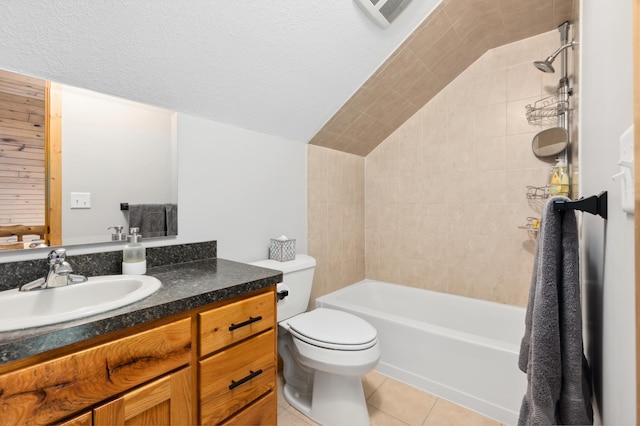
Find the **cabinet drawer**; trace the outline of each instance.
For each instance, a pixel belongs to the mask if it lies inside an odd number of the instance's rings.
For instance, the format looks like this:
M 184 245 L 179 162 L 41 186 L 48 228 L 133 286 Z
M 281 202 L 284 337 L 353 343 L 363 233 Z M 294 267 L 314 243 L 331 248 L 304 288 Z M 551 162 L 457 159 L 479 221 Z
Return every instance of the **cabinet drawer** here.
M 200 424 L 217 424 L 240 410 L 261 396 L 275 389 L 276 374 L 275 367 L 275 330 L 270 330 L 253 338 L 224 350 L 199 363 L 200 403 Z
M 0 422 L 4 424 L 41 424 L 55 422 L 63 417 L 87 408 L 96 403 L 189 363 L 191 359 L 191 319 L 184 319 L 157 328 L 77 352 L 0 376 Z
M 222 423 L 222 425 L 277 425 L 277 406 L 276 393 L 272 391 L 242 411 Z
M 199 314 L 200 336 L 199 355 L 204 356 L 231 344 L 275 326 L 275 297 L 273 291 L 236 302 Z

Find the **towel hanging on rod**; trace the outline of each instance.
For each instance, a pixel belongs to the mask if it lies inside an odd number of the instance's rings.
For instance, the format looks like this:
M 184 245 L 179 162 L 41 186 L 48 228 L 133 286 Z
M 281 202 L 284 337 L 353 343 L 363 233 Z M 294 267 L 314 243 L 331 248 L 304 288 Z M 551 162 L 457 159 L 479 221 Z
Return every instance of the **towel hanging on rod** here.
M 560 200 L 554 201 L 554 206 L 557 211 L 576 210 L 582 211 L 601 216 L 602 218 L 607 219 L 607 202 L 608 198 L 607 191 L 603 191 L 599 195 L 581 199 L 574 201 L 568 201 Z

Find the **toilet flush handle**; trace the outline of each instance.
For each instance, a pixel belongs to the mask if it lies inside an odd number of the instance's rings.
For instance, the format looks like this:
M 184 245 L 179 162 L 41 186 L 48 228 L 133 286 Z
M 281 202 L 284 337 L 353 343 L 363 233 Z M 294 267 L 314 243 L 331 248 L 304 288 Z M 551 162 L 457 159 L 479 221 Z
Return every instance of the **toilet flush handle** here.
M 282 300 L 287 297 L 289 293 L 288 290 L 282 290 L 277 292 L 277 299 L 278 301 Z

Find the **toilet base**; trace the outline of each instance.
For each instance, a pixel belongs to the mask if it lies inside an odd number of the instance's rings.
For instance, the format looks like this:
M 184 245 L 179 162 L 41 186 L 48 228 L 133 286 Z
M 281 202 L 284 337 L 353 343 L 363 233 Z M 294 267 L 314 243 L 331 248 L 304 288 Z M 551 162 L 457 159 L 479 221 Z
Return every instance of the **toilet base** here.
M 365 426 L 370 424 L 361 378 L 357 376 L 346 376 L 327 373 L 316 370 L 314 374 L 312 395 L 298 393 L 292 387 L 285 384 L 284 389 L 284 396 L 289 404 L 316 422 L 325 425 Z

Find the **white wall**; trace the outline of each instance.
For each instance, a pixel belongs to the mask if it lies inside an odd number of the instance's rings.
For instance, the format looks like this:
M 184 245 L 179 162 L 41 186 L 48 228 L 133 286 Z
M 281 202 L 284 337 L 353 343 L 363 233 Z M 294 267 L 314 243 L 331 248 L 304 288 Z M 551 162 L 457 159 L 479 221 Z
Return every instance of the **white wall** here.
M 636 424 L 635 375 L 634 238 L 634 218 L 620 210 L 621 197 L 620 184 L 611 180 L 611 176 L 620 170 L 616 164 L 619 159 L 619 137 L 633 122 L 632 1 L 588 0 L 581 3 L 581 101 L 580 108 L 581 192 L 583 196 L 591 196 L 607 189 L 609 197 L 609 215 L 608 222 L 585 213 L 582 227 L 584 288 L 587 335 L 587 353 L 593 369 L 597 406 L 602 424 Z
M 184 114 L 177 114 L 179 234 L 177 238 L 163 238 L 145 242 L 147 246 L 167 245 L 218 240 L 218 257 L 241 261 L 254 261 L 268 257 L 269 238 L 284 234 L 297 240 L 297 253 L 307 253 L 306 144 L 243 129 Z M 0 254 L 0 262 L 46 258 L 49 248 L 25 251 L 12 251 Z M 88 253 L 121 249 L 116 244 L 74 246 L 67 251 L 71 254 Z
M 297 238 L 297 253 L 306 253 L 307 247 L 306 156 L 306 144 L 243 129 L 184 114 L 178 114 L 179 170 L 179 241 L 184 242 L 202 241 L 214 239 L 218 240 L 218 257 L 242 261 L 253 261 L 267 258 L 269 239 L 284 234 L 290 238 Z

